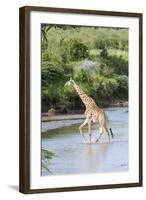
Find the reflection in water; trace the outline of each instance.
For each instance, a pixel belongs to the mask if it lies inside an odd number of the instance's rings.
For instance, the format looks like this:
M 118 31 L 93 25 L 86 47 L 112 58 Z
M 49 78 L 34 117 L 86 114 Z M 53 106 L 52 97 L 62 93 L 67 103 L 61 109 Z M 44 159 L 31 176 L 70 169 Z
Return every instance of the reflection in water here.
M 86 142 L 87 143 L 81 143 L 81 137 L 78 128 L 79 125 L 74 125 L 69 127 L 61 128 L 54 130 L 50 130 L 47 132 L 42 134 L 42 146 L 43 148 L 53 152 L 57 155 L 48 161 L 48 167 L 52 174 L 53 175 L 81 174 L 94 173 L 127 171 L 128 169 L 128 112 L 125 112 L 124 108 L 119 109 L 115 108 L 117 109 L 109 110 L 108 112 L 110 127 L 112 127 L 115 136 L 111 143 L 107 144 L 105 135 L 103 135 L 101 144 L 95 143 L 90 144 Z M 93 140 L 97 139 L 97 127 L 98 126 L 94 125 L 92 130 Z M 42 175 L 50 175 L 48 172 L 42 169 Z M 87 139 L 88 137 L 87 128 L 85 128 L 84 131 Z
M 98 169 L 98 168 L 103 161 L 104 158 L 109 145 L 110 144 L 81 144 L 80 147 L 81 147 L 80 149 L 80 153 L 82 161 L 81 163 L 83 164 L 82 167 L 86 171 L 91 172 Z

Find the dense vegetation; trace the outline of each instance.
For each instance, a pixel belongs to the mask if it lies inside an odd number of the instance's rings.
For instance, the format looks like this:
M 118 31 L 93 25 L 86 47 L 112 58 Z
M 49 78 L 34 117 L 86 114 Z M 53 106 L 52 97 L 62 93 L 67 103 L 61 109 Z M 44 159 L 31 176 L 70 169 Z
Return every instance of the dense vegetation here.
M 42 83 L 42 112 L 45 112 L 52 107 L 60 112 L 73 112 L 82 110 L 83 106 L 78 96 L 72 87 L 64 87 L 65 82 L 71 77 L 75 80 L 86 93 L 95 99 L 96 102 L 101 106 L 107 105 L 116 100 L 128 100 L 128 29 L 89 27 L 85 27 L 58 25 L 50 25 L 42 24 L 41 29 L 41 53 Z

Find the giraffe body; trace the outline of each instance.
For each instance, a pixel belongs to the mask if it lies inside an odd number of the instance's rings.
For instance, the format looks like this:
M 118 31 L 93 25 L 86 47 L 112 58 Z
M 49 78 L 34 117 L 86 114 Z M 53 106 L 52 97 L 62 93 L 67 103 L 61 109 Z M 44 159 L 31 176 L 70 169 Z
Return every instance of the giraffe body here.
M 96 122 L 100 122 L 103 127 L 105 125 L 105 121 L 106 117 L 104 110 L 98 107 L 94 100 L 92 98 L 85 94 L 85 92 L 81 90 L 79 86 L 76 83 L 73 85 L 75 89 L 80 97 L 86 108 L 85 113 L 86 118 L 91 119 L 91 121 L 95 123 Z
M 88 125 L 89 135 L 89 139 L 91 143 L 91 134 L 92 136 L 91 128 L 91 124 L 92 122 L 95 123 L 97 122 L 99 125 L 99 130 L 100 134 L 98 139 L 95 141 L 99 141 L 104 131 L 105 133 L 106 131 L 108 138 L 109 143 L 110 141 L 110 134 L 109 129 L 107 123 L 107 118 L 105 113 L 103 109 L 99 108 L 93 99 L 86 94 L 72 79 L 65 84 L 67 85 L 72 85 L 78 94 L 84 104 L 86 108 L 85 112 L 85 116 L 86 118 L 84 122 L 79 128 L 81 134 L 84 138 L 84 135 L 82 133 L 82 129 L 87 123 Z

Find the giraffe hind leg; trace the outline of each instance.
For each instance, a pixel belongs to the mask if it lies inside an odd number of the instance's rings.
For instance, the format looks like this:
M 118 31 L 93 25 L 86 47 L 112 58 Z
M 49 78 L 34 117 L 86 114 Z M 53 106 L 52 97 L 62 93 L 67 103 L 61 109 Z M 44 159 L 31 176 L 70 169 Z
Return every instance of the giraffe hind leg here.
M 88 125 L 89 137 L 89 142 L 91 143 L 92 132 L 91 131 L 91 120 L 88 120 Z
M 103 134 L 103 128 L 101 126 L 99 129 L 99 136 L 96 141 L 97 142 L 99 142 L 101 138 L 101 137 Z
M 108 128 L 106 127 L 104 128 L 105 130 L 108 141 L 109 144 L 110 142 L 110 132 Z

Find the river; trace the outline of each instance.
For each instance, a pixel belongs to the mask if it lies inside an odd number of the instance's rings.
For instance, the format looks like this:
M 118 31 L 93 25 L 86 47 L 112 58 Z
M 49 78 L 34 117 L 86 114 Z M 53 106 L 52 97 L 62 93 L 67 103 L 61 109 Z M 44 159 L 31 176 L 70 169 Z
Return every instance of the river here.
M 55 153 L 55 155 L 52 159 L 48 159 L 46 163 L 48 170 L 42 168 L 42 176 L 51 175 L 58 175 L 81 174 L 100 173 L 117 172 L 128 171 L 128 107 L 119 107 L 117 108 L 112 108 L 104 109 L 108 117 L 109 125 L 112 129 L 114 134 L 114 138 L 112 139 L 110 144 L 107 143 L 105 135 L 103 135 L 101 143 L 97 143 L 93 142 L 98 138 L 98 129 L 97 124 L 93 124 L 92 129 L 92 139 L 93 143 L 89 144 L 88 140 L 88 136 L 87 127 L 83 129 L 86 137 L 86 141 L 82 142 L 78 127 L 84 120 L 81 115 L 81 119 L 74 119 L 64 120 L 45 122 L 42 123 L 42 148 Z

